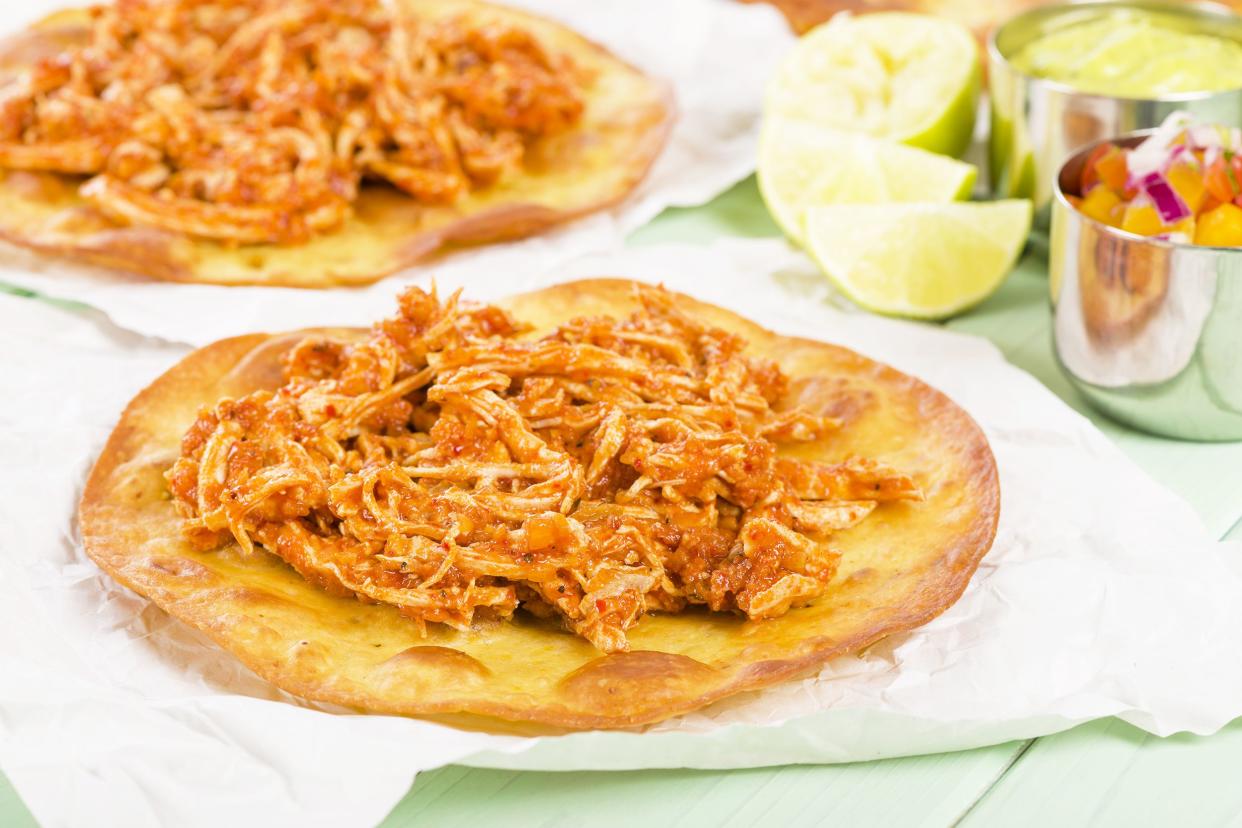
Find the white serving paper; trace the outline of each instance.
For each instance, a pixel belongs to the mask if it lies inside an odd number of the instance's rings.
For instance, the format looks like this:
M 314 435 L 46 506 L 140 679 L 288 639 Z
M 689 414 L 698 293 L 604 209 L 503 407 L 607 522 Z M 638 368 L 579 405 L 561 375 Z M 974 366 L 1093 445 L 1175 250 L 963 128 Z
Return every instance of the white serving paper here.
M 1088 422 L 979 338 L 838 310 L 808 262 L 776 241 L 734 241 L 707 247 L 653 247 L 577 260 L 518 286 L 524 289 L 565 277 L 621 274 L 666 284 L 744 313 L 777 330 L 845 344 L 921 377 L 949 393 L 983 425 L 999 462 L 1003 499 L 999 536 L 962 599 L 929 625 L 826 665 L 817 675 L 718 703 L 699 712 L 633 732 L 591 732 L 536 738 L 468 732 L 413 719 L 352 714 L 299 702 L 260 680 L 202 637 L 111 580 L 84 557 L 77 539 L 75 503 L 90 465 L 126 401 L 187 351 L 185 347 L 122 331 L 97 312 L 78 314 L 17 297 L 0 296 L 0 345 L 6 357 L 0 413 L 0 664 L 0 763 L 35 816 L 48 827 L 106 822 L 119 825 L 372 825 L 386 815 L 419 771 L 452 762 L 529 769 L 725 768 L 803 762 L 840 762 L 965 748 L 1054 732 L 1092 718 L 1116 715 L 1154 733 L 1211 733 L 1242 711 L 1242 547 L 1213 543 L 1188 505 L 1148 478 Z M 269 307 L 271 328 L 303 326 L 300 310 Z M 505 286 L 484 280 L 471 295 L 492 296 Z
M 531 239 L 464 250 L 409 268 L 369 287 L 333 290 L 331 302 L 315 291 L 269 288 L 260 292 L 272 302 L 300 309 L 308 323 L 321 320 L 313 312 L 347 304 L 370 308 L 385 304 L 400 282 L 461 273 L 522 273 L 578 253 L 618 247 L 625 237 L 667 207 L 701 205 L 754 170 L 762 90 L 767 77 L 794 38 L 781 14 L 768 4 L 746 4 L 726 0 L 505 0 L 506 4 L 524 8 L 565 23 L 671 87 L 677 112 L 675 123 L 664 150 L 635 192 L 614 208 L 578 220 Z M 29 255 L 6 245 L 0 247 L 0 281 L 55 297 L 80 301 L 104 310 L 118 324 L 156 337 L 198 344 L 220 338 L 232 324 L 243 330 L 257 330 L 267 324 L 261 306 L 251 303 L 256 291 L 238 293 L 235 288 L 164 283 L 130 274 Z M 0 3 L 0 33 L 13 30 L 72 0 L 31 0 L 24 3 Z

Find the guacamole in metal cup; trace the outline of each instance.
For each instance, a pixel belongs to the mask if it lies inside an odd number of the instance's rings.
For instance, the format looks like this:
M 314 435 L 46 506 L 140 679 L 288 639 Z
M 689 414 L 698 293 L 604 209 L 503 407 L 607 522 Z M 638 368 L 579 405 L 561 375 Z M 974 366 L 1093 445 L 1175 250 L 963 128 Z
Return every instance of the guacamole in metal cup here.
M 1183 17 L 1149 10 L 1121 7 L 1101 12 L 1097 9 L 1077 15 L 1069 13 L 1059 18 L 1055 27 L 1036 38 L 1011 57 L 1011 62 L 1020 72 L 1062 83 L 1084 92 L 1121 97 L 1148 98 L 1184 93 L 1215 92 L 1242 87 L 1242 44 L 1230 37 L 1189 30 Z

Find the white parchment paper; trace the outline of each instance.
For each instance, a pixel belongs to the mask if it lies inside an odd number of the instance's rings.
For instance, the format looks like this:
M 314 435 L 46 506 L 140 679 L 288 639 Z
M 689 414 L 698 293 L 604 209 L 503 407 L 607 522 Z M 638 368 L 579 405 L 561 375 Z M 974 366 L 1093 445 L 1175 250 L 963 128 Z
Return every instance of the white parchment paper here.
M 363 307 L 383 306 L 402 281 L 463 273 L 537 271 L 572 254 L 617 247 L 628 233 L 646 223 L 666 207 L 703 204 L 754 170 L 762 90 L 769 73 L 795 37 L 773 6 L 721 0 L 503 0 L 508 5 L 526 8 L 567 24 L 672 88 L 677 114 L 667 145 L 638 189 L 616 208 L 586 217 L 530 239 L 460 251 L 402 271 L 370 287 L 333 290 L 326 302 L 321 290 L 263 289 L 273 302 L 299 309 L 311 321 L 313 309 L 330 309 L 342 303 Z M 238 294 L 235 288 L 163 283 L 138 276 L 30 255 L 0 244 L 0 281 L 60 298 L 81 301 L 104 310 L 118 323 L 143 333 L 177 341 L 201 343 L 221 338 L 230 323 L 252 332 L 267 324 L 260 306 L 252 305 L 252 292 Z M 15 29 L 55 9 L 72 4 L 72 0 L 30 0 L 0 4 L 0 34 Z
M 1242 578 L 1230 562 L 1242 561 L 1242 548 L 1212 542 L 1189 506 L 1140 472 L 1098 430 L 978 338 L 836 310 L 807 262 L 775 241 L 731 242 L 708 247 L 665 246 L 581 259 L 524 282 L 522 289 L 569 276 L 618 274 L 656 281 L 740 311 L 777 330 L 843 343 L 923 378 L 949 393 L 982 424 L 998 459 L 1003 495 L 1000 535 L 962 599 L 932 624 L 827 665 L 815 676 L 735 698 L 639 732 L 591 732 L 539 739 L 461 731 L 413 719 L 353 714 L 302 704 L 254 677 L 226 653 L 103 575 L 80 552 L 74 508 L 85 473 L 127 399 L 185 353 L 187 348 L 122 331 L 98 313 L 73 313 L 24 299 L 0 295 L 0 346 L 6 356 L 0 426 L 0 763 L 36 816 L 46 826 L 96 824 L 101 814 L 118 825 L 372 825 L 384 816 L 420 770 L 448 763 L 547 769 L 753 766 L 799 762 L 838 762 L 970 747 L 1053 732 L 1095 717 L 1116 715 L 1154 733 L 1211 732 L 1242 713 Z M 296 327 L 327 320 L 273 307 L 269 327 Z M 482 280 L 473 296 L 502 293 L 500 280 Z

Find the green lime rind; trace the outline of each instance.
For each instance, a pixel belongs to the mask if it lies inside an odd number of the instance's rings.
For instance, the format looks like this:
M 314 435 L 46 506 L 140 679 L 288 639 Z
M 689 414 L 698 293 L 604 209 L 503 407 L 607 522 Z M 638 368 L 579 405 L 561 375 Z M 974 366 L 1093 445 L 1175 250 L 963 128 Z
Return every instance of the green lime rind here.
M 859 306 L 876 313 L 922 319 L 941 319 L 956 315 L 982 302 L 999 288 L 1019 257 L 1031 227 L 1032 207 L 1028 200 L 1012 200 L 992 202 L 822 206 L 807 210 L 806 235 L 809 252 L 836 288 Z

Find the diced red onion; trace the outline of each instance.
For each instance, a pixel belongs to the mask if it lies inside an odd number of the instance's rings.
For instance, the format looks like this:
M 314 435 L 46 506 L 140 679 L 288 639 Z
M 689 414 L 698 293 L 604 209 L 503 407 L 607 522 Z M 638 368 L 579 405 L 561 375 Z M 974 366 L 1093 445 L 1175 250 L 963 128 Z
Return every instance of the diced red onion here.
M 1159 173 L 1150 173 L 1142 179 L 1140 185 L 1143 191 L 1147 193 L 1161 218 L 1165 224 L 1173 224 L 1191 215 L 1189 208 L 1163 175 Z
M 1128 186 L 1139 186 L 1142 180 L 1148 175 L 1164 169 L 1168 156 L 1168 146 L 1154 143 L 1149 139 L 1129 153 L 1127 160 L 1127 166 L 1129 177 Z
M 1170 114 L 1158 128 L 1142 142 L 1131 150 L 1127 159 L 1129 177 L 1127 183 L 1127 187 L 1134 188 L 1139 186 L 1142 179 L 1149 174 L 1166 169 L 1170 154 L 1170 147 L 1175 139 L 1193 124 L 1193 118 L 1188 112 L 1178 111 Z

